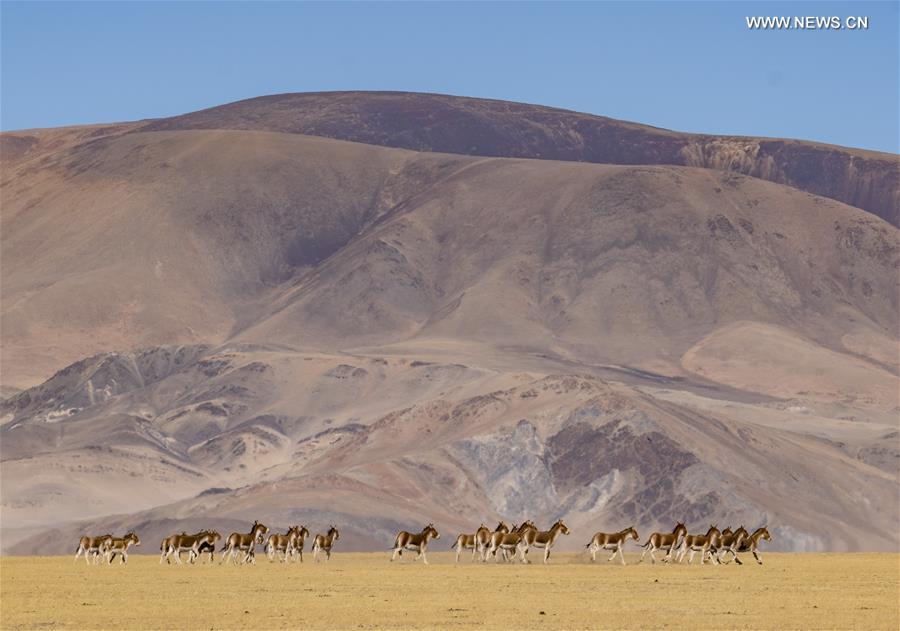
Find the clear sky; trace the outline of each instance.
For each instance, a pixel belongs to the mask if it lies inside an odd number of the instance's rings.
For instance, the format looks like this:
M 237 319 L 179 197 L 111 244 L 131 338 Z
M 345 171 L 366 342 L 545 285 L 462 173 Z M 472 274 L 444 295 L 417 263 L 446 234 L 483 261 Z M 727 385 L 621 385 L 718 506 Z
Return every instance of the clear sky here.
M 162 117 L 265 94 L 306 91 L 374 89 L 440 92 L 552 105 L 685 131 L 800 138 L 898 152 L 899 3 L 825 2 L 781 3 L 712 2 L 527 4 L 361 3 L 20 3 L 1 2 L 0 127 L 5 130 Z M 748 30 L 745 16 L 868 16 L 868 30 Z

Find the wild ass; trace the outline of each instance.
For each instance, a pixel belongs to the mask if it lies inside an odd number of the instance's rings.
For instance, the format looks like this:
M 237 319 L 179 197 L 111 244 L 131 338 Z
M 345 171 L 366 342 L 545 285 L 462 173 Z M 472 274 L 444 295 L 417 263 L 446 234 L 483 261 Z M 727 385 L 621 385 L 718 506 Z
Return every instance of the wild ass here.
M 280 552 L 284 555 L 282 561 L 286 563 L 289 559 L 293 559 L 295 546 L 301 530 L 301 526 L 291 526 L 285 535 L 275 534 L 270 535 L 266 544 L 265 550 L 270 561 L 274 561 L 276 553 Z
M 181 551 L 189 551 L 189 562 L 192 563 L 199 557 L 202 552 L 209 552 L 212 562 L 214 553 L 214 548 L 221 536 L 217 531 L 204 530 L 190 536 L 184 532 L 170 536 L 162 541 L 160 548 L 161 552 L 160 563 L 164 560 L 170 564 L 173 553 L 177 563 L 181 565 Z
M 613 560 L 618 553 L 622 564 L 625 565 L 623 550 L 624 545 L 628 538 L 639 540 L 638 534 L 634 527 L 630 527 L 616 533 L 609 533 L 599 532 L 595 533 L 591 540 L 586 546 L 591 554 L 592 562 L 596 560 L 596 553 L 600 550 L 613 550 L 612 555 L 608 558 L 608 562 Z
M 721 534 L 716 525 L 711 525 L 706 534 L 702 535 L 685 535 L 682 542 L 680 549 L 677 555 L 677 562 L 682 562 L 684 557 L 688 550 L 690 550 L 689 564 L 691 564 L 696 552 L 701 552 L 700 565 L 704 564 L 708 553 L 711 549 L 717 547 Z M 718 557 L 714 555 L 710 555 L 713 560 L 718 564 L 719 562 Z
M 519 526 L 513 526 L 513 530 L 507 533 L 496 531 L 492 533 L 485 560 L 490 556 L 494 556 L 495 560 L 499 559 L 497 552 L 499 551 L 505 560 L 514 559 L 518 554 L 522 563 L 528 562 L 525 557 L 530 543 L 537 531 L 531 522 L 526 522 Z
M 99 561 L 100 556 L 106 554 L 106 550 L 113 537 L 110 533 L 105 535 L 96 537 L 84 536 L 80 538 L 74 561 L 78 559 L 81 554 L 84 554 L 86 564 L 90 565 L 90 560 L 93 555 L 95 562 Z
M 312 547 L 312 551 L 315 562 L 319 562 L 318 555 L 320 550 L 325 552 L 326 558 L 326 563 L 330 558 L 332 549 L 335 542 L 340 537 L 338 529 L 332 525 L 325 535 L 317 534 Z
M 264 540 L 264 536 L 269 532 L 269 528 L 255 520 L 249 533 L 232 533 L 227 539 L 225 544 L 222 549 L 224 553 L 220 564 L 225 562 L 229 557 L 234 561 L 238 551 L 244 551 L 245 555 L 241 562 L 255 561 L 255 547 L 256 543 L 263 544 Z
M 117 554 L 121 556 L 121 563 L 126 565 L 128 556 L 127 551 L 131 545 L 139 546 L 141 542 L 138 536 L 133 531 L 128 533 L 123 538 L 112 538 L 109 542 L 106 553 L 107 559 L 107 563 L 110 565 Z
M 305 544 L 305 539 L 310 536 L 308 528 L 304 525 L 300 525 L 297 537 L 296 537 L 291 554 L 292 554 L 292 561 L 294 554 L 299 555 L 299 559 L 302 564 L 303 560 L 303 552 Z
M 403 550 L 417 551 L 417 555 L 414 560 L 423 559 L 424 564 L 428 564 L 426 553 L 428 542 L 431 538 L 439 539 L 440 535 L 433 524 L 429 523 L 421 532 L 415 534 L 405 531 L 400 531 L 396 537 L 390 561 L 393 561 L 398 554 L 402 556 Z
M 656 532 L 651 535 L 648 540 L 643 546 L 643 551 L 638 562 L 642 562 L 645 555 L 649 550 L 651 559 L 654 564 L 656 561 L 654 551 L 667 548 L 668 552 L 664 558 L 664 562 L 668 562 L 671 559 L 673 551 L 677 548 L 680 538 L 688 533 L 686 527 L 682 522 L 678 522 L 671 533 L 662 533 Z
M 737 551 L 744 540 L 749 536 L 749 532 L 742 525 L 734 532 L 729 528 L 724 529 L 721 534 L 716 551 L 717 556 L 719 563 L 729 563 L 730 561 L 724 561 L 724 555 L 730 552 L 735 562 L 740 565 L 743 562 L 738 558 Z
M 543 563 L 547 565 L 550 551 L 560 534 L 569 535 L 569 529 L 560 518 L 551 527 L 548 531 L 538 531 L 532 526 L 528 528 L 533 530 L 533 536 L 528 542 L 529 546 L 544 550 Z M 526 549 L 525 554 L 529 551 Z
M 482 523 L 474 534 L 459 534 L 455 542 L 451 545 L 451 549 L 456 548 L 456 558 L 455 562 L 458 563 L 461 552 L 465 549 L 472 549 L 472 561 L 474 562 L 477 553 L 485 548 L 490 537 L 491 531 Z
M 738 552 L 751 552 L 759 564 L 762 564 L 761 553 L 758 552 L 758 546 L 761 539 L 768 541 L 772 538 L 766 526 L 764 526 L 757 529 L 748 537 L 743 540 L 738 549 Z

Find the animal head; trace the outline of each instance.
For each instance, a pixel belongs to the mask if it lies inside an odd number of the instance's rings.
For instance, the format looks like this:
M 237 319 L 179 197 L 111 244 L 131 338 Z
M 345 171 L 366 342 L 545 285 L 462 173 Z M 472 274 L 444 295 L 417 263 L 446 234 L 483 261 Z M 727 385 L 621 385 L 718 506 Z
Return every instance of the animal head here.
M 301 525 L 299 531 L 299 536 L 302 537 L 308 537 L 309 535 L 309 531 L 305 525 Z
M 725 536 L 733 534 L 733 532 L 730 527 L 727 527 L 721 531 L 721 533 L 724 537 Z
M 564 523 L 562 519 L 559 519 L 554 525 L 551 529 L 558 529 L 562 534 L 567 535 L 569 534 L 569 529 Z
M 140 545 L 140 540 L 138 536 L 133 531 L 128 533 L 127 533 L 123 539 L 127 541 L 131 541 L 133 545 L 138 546 Z
M 339 534 L 338 530 L 335 526 L 331 525 L 329 529 L 327 534 L 334 540 L 340 539 L 339 538 Z
M 639 538 L 638 532 L 636 530 L 634 526 L 630 527 L 626 534 L 631 536 L 634 540 L 638 540 Z
M 500 521 L 497 526 L 495 530 L 495 532 L 505 533 L 509 533 L 510 532 L 510 528 L 508 524 L 507 525 L 505 521 Z
M 687 533 L 687 529 L 684 523 L 682 522 L 678 522 L 673 530 L 673 534 L 679 535 L 680 534 L 685 534 Z
M 742 524 L 737 530 L 733 533 L 736 538 L 745 538 L 749 536 L 749 533 Z M 723 530 L 723 534 L 725 534 L 724 532 Z
M 771 540 L 771 536 L 766 526 L 763 526 L 760 530 L 760 536 L 764 539 L 768 541 Z
M 423 529 L 423 533 L 426 537 L 430 536 L 431 538 L 438 539 L 440 538 L 440 535 L 432 523 L 430 523 Z

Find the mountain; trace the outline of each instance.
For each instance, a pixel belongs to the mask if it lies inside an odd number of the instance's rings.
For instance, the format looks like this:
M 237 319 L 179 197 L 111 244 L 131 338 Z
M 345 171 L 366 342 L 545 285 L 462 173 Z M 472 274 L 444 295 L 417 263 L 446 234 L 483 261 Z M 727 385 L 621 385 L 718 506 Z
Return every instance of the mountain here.
M 405 149 L 496 157 L 518 157 L 613 164 L 695 166 L 744 174 L 784 184 L 860 207 L 900 227 L 900 172 L 896 155 L 793 140 L 679 133 L 604 117 L 536 105 L 435 94 L 392 92 L 329 92 L 263 96 L 147 123 L 143 130 L 228 129 L 258 130 L 305 134 Z
M 711 522 L 770 526 L 779 549 L 896 549 L 900 455 L 898 412 L 898 228 L 872 212 L 791 186 L 735 172 L 734 164 L 678 165 L 668 145 L 714 141 L 547 108 L 431 95 L 344 93 L 267 97 L 159 121 L 0 134 L 2 157 L 2 332 L 0 424 L 4 553 L 66 552 L 78 531 L 137 528 L 148 538 L 205 525 L 234 530 L 257 518 L 278 529 L 296 521 L 343 524 L 347 549 L 381 549 L 396 529 L 434 520 L 441 529 L 470 529 L 481 521 L 564 518 L 581 538 L 602 527 L 667 528 L 676 518 L 702 529 Z M 852 201 L 882 199 L 897 216 L 875 166 L 896 158 L 793 141 L 759 141 L 806 148 L 790 160 L 792 172 L 815 172 L 826 149 L 855 163 Z

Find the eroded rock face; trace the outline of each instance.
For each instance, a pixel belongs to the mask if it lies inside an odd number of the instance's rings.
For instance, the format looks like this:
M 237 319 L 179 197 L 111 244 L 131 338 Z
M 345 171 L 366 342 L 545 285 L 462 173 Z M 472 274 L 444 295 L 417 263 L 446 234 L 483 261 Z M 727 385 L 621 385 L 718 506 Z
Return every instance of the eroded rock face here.
M 675 480 L 682 471 L 696 462 L 696 458 L 689 452 L 678 447 L 670 438 L 656 431 L 639 434 L 615 421 L 597 428 L 585 423 L 569 425 L 549 440 L 550 464 L 556 485 L 564 489 L 571 489 L 588 484 L 615 470 L 636 469 L 646 482 L 652 480 L 672 490 L 670 480 Z
M 571 412 L 561 428 L 544 439 L 531 421 L 523 419 L 514 426 L 454 444 L 451 454 L 476 476 L 495 510 L 514 519 L 568 515 L 578 520 L 580 514 L 593 518 L 612 513 L 629 523 L 653 523 L 684 520 L 690 523 L 702 522 L 709 514 L 720 514 L 721 503 L 717 490 L 729 488 L 729 481 L 715 470 L 700 468 L 698 458 L 663 432 L 639 410 L 613 405 L 606 407 L 596 402 Z M 622 418 L 605 422 L 604 417 L 610 408 L 619 410 Z M 704 490 L 697 494 L 694 481 Z
M 554 487 L 551 473 L 546 463 L 546 447 L 538 436 L 534 425 L 523 419 L 515 427 L 482 437 L 461 441 L 453 446 L 452 454 L 474 472 L 496 512 L 520 520 L 526 519 L 528 515 L 558 511 L 561 498 Z
M 82 410 L 107 401 L 119 395 L 153 384 L 170 375 L 183 370 L 196 361 L 209 349 L 205 345 L 160 347 L 131 352 L 101 354 L 74 363 L 59 371 L 44 383 L 0 402 L 0 415 L 12 414 L 12 419 L 42 419 L 49 422 L 70 416 Z

